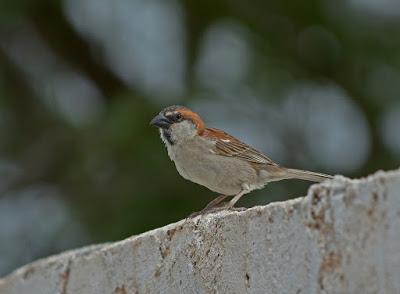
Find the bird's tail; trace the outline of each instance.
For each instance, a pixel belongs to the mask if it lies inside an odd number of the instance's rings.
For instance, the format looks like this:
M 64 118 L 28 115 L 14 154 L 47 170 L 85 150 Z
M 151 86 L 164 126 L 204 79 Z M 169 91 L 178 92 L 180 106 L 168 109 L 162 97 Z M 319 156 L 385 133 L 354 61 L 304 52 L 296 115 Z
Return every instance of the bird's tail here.
M 303 170 L 293 169 L 288 168 L 286 169 L 285 170 L 285 175 L 287 179 L 298 179 L 315 182 L 321 182 L 328 179 L 334 178 L 330 175 L 308 171 Z

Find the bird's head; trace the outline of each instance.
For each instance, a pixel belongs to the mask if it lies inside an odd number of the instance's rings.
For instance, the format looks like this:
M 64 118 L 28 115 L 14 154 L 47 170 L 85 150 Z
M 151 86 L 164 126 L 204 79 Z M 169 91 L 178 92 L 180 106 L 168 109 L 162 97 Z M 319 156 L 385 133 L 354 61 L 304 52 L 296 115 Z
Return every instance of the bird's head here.
M 200 134 L 204 131 L 205 127 L 203 121 L 198 114 L 185 107 L 181 106 L 171 106 L 164 109 L 156 116 L 151 120 L 150 124 L 159 128 L 161 136 L 165 143 L 171 145 L 178 144 L 187 140 L 191 139 Z

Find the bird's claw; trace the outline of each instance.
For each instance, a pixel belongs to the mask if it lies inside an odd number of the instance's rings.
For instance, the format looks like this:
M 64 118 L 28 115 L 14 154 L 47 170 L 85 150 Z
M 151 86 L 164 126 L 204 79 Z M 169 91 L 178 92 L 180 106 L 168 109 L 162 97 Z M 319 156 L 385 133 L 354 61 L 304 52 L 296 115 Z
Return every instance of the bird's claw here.
M 228 209 L 234 211 L 240 212 L 245 211 L 248 209 L 245 207 L 232 207 Z
M 229 208 L 225 206 L 221 206 L 219 207 L 205 208 L 205 209 L 195 212 L 194 212 L 187 217 L 189 218 L 194 218 L 201 215 L 204 215 L 221 211 L 229 209 Z
M 241 212 L 247 210 L 247 208 L 243 207 L 229 207 L 231 206 L 224 204 L 226 205 L 216 207 L 208 208 L 195 212 L 194 212 L 188 216 L 189 219 L 194 218 L 198 216 L 203 215 L 214 213 L 226 210 L 230 211 L 234 211 Z

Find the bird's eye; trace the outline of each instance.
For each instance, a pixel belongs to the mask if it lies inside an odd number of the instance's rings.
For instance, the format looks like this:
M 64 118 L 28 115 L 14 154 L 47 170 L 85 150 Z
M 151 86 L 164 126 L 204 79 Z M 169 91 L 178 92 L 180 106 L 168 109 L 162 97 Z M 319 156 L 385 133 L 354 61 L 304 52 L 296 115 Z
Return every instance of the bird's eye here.
M 175 121 L 179 121 L 182 120 L 182 114 L 180 113 L 176 113 L 175 116 Z

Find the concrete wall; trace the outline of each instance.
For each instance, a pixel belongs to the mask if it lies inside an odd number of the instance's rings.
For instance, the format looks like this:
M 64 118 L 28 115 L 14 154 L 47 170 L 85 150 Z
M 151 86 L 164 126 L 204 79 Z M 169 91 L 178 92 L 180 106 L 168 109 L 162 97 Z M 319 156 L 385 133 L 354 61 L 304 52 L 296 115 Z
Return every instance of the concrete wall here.
M 223 212 L 183 221 L 111 244 L 95 246 L 61 254 L 27 265 L 0 281 L 0 294 L 107 293 L 334 293 L 400 293 L 400 171 L 385 173 L 381 172 L 367 179 L 350 181 L 339 177 L 332 181 L 312 186 L 307 197 L 249 209 L 243 212 Z

